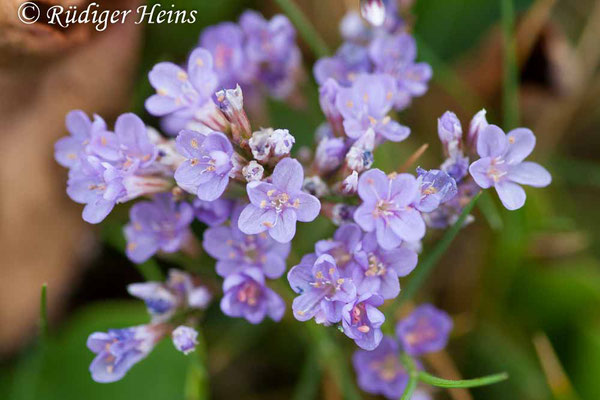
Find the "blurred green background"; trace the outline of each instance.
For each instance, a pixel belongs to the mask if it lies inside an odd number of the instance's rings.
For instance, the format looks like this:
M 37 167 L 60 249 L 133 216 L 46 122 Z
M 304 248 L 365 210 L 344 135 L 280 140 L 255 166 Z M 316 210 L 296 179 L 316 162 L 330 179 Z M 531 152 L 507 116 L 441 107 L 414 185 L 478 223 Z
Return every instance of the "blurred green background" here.
M 488 109 L 488 120 L 510 130 L 515 122 L 533 129 L 539 142 L 533 158 L 547 166 L 555 178 L 550 188 L 528 190 L 527 206 L 513 213 L 504 210 L 492 192 L 483 197 L 475 214 L 477 220 L 462 231 L 417 296 L 417 302 L 429 301 L 451 313 L 456 328 L 447 351 L 425 361 L 437 375 L 474 377 L 499 371 L 509 371 L 510 381 L 489 387 L 467 391 L 432 391 L 436 399 L 535 400 L 600 399 L 600 138 L 600 75 L 599 71 L 600 1 L 515 0 L 514 4 L 519 92 L 503 106 L 503 93 L 512 93 L 502 67 L 502 0 L 415 0 L 411 19 L 419 44 L 420 59 L 431 63 L 435 72 L 430 91 L 399 117 L 414 131 L 408 141 L 382 146 L 376 155 L 377 167 L 393 170 L 423 143 L 431 144 L 419 164 L 435 168 L 442 158 L 436 132 L 437 118 L 448 108 L 458 114 L 466 131 L 471 116 L 481 108 Z M 90 332 L 144 323 L 148 318 L 141 303 L 126 298 L 125 286 L 142 278 L 120 252 L 124 247 L 120 229 L 127 217 L 125 206 L 105 223 L 99 236 L 104 242 L 102 252 L 85 269 L 85 274 L 66 302 L 66 311 L 52 321 L 46 341 L 35 340 L 0 362 L 0 399 L 20 400 L 31 399 L 194 399 L 195 363 L 177 352 L 167 340 L 116 384 L 98 384 L 91 380 L 87 368 L 93 357 L 84 344 Z M 256 326 L 223 316 L 214 301 L 202 324 L 206 342 L 212 399 L 350 398 L 353 375 L 349 360 L 356 346 L 334 330 L 329 337 L 287 316 L 279 325 L 268 321 Z M 155 123 L 143 110 L 143 101 L 151 91 L 145 73 L 160 60 L 183 60 L 205 26 L 237 18 L 244 8 L 257 8 L 269 16 L 280 11 L 273 1 L 229 0 L 213 1 L 172 0 L 177 8 L 198 9 L 198 23 L 191 25 L 148 25 L 130 108 Z M 324 119 L 318 107 L 316 86 L 311 77 L 304 87 L 305 107 L 295 108 L 276 102 L 269 103 L 271 125 L 288 128 L 297 137 L 297 147 L 311 144 L 314 130 Z M 335 27 L 345 6 L 338 0 L 297 0 L 333 50 L 340 42 Z M 335 227 L 320 219 L 313 224 L 301 224 L 289 262 L 290 267 L 320 239 L 329 236 Z M 205 255 L 200 260 L 184 261 L 190 269 L 209 271 L 215 263 Z M 156 260 L 162 271 L 177 265 L 177 258 Z M 309 73 L 315 58 L 303 42 L 306 69 Z M 432 230 L 424 244 L 425 255 L 440 234 Z

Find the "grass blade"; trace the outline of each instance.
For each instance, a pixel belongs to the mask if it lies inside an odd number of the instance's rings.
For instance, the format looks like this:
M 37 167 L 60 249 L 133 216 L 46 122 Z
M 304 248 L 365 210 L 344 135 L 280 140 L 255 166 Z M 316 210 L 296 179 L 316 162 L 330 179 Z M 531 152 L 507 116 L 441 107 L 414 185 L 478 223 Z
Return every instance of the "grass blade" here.
M 311 49 L 317 58 L 325 57 L 330 54 L 329 48 L 326 44 L 310 21 L 307 18 L 299 7 L 295 4 L 293 0 L 274 0 L 289 18 L 298 30 L 301 36 Z
M 508 373 L 500 373 L 473 379 L 463 380 L 451 380 L 439 378 L 422 371 L 418 373 L 419 380 L 430 385 L 445 388 L 467 388 L 483 386 L 494 384 L 508 379 Z
M 47 333 L 47 325 L 48 327 L 47 319 L 47 285 L 48 284 L 44 283 L 41 288 L 40 307 L 40 314 L 39 325 L 40 337 L 43 341 L 46 337 Z

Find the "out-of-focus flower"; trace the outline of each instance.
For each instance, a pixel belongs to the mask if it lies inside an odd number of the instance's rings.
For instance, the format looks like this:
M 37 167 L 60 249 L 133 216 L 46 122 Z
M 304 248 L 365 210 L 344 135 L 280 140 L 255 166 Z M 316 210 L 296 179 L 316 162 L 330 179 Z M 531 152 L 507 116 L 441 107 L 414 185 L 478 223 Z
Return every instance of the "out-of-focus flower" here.
M 409 316 L 399 322 L 396 327 L 396 335 L 401 344 L 403 351 L 412 356 L 417 356 L 426 353 L 440 351 L 447 345 L 448 338 L 453 326 L 451 318 L 444 311 L 440 310 L 429 304 L 424 304 L 415 309 Z
M 174 329 L 171 335 L 173 343 L 176 349 L 186 355 L 194 351 L 196 346 L 198 343 L 197 338 L 199 333 L 194 329 L 187 326 L 182 325 Z
M 129 259 L 137 263 L 141 263 L 147 260 L 159 250 L 169 253 L 177 252 L 181 247 L 191 236 L 189 226 L 194 218 L 194 212 L 192 206 L 185 202 L 176 202 L 169 193 L 155 195 L 152 201 L 145 201 L 134 204 L 130 210 L 130 223 L 124 227 L 124 231 L 127 242 L 126 253 Z
M 107 332 L 97 332 L 90 335 L 87 340 L 87 346 L 96 356 L 89 367 L 93 381 L 104 383 L 113 382 L 122 379 L 128 370 L 135 364 L 147 356 L 152 350 L 157 342 L 164 334 L 163 330 L 152 325 L 142 325 L 134 327 L 122 329 L 114 329 Z
M 229 226 L 214 227 L 205 231 L 204 236 L 203 246 L 209 255 L 217 260 L 216 271 L 221 276 L 226 276 L 237 273 L 243 269 L 251 267 L 259 269 L 270 279 L 275 279 L 281 276 L 285 270 L 285 262 L 291 248 L 290 243 L 278 243 L 265 232 L 254 235 L 245 235 L 238 227 L 238 218 L 240 211 L 240 206 L 234 212 Z
M 383 0 L 360 0 L 360 8 L 362 16 L 371 24 L 376 27 L 383 25 L 386 15 L 386 8 Z
M 265 281 L 263 273 L 258 268 L 248 268 L 238 273 L 227 276 L 223 284 L 224 295 L 221 301 L 221 310 L 227 315 L 233 317 L 242 317 L 254 324 L 258 324 L 267 316 L 276 321 L 281 319 L 285 310 L 285 304 L 281 298 L 273 291 L 265 285 Z
M 379 246 L 374 233 L 367 233 L 362 240 L 361 247 L 365 255 L 367 262 L 358 264 L 359 268 L 355 269 L 352 277 L 360 293 L 370 292 L 379 294 L 385 299 L 392 299 L 398 296 L 400 292 L 399 277 L 405 277 L 417 266 L 417 253 L 405 246 L 401 246 L 391 250 L 386 250 Z
M 391 400 L 399 399 L 402 395 L 406 387 L 409 378 L 407 372 L 400 362 L 399 357 L 399 350 L 397 342 L 392 338 L 388 336 L 384 336 L 379 346 L 372 351 L 358 350 L 353 355 L 352 361 L 357 377 L 359 387 L 364 391 L 371 394 L 380 394 Z
M 333 171 L 342 165 L 346 153 L 347 147 L 343 138 L 334 138 L 324 137 L 318 144 L 315 155 L 315 165 L 319 172 L 326 174 Z
M 372 66 L 367 50 L 365 47 L 351 43 L 344 43 L 337 51 L 334 57 L 325 57 L 317 60 L 313 68 L 315 78 L 319 85 L 324 85 L 328 79 L 332 78 L 340 85 L 345 87 L 351 86 L 358 76 L 364 73 L 368 73 Z
M 303 183 L 302 190 L 318 198 L 324 197 L 329 194 L 329 188 L 327 184 L 323 180 L 319 175 L 313 175 L 315 176 L 306 177 Z
M 206 201 L 198 199 L 194 199 L 193 205 L 196 218 L 210 227 L 218 226 L 225 222 L 230 217 L 233 207 L 234 202 L 228 199 L 220 198 L 213 201 Z
M 128 285 L 127 289 L 130 295 L 141 299 L 144 301 L 149 312 L 153 317 L 153 322 L 165 322 L 178 309 L 205 309 L 208 305 L 211 299 L 211 294 L 204 286 L 196 285 L 191 276 L 187 273 L 179 270 L 171 269 L 166 282 L 152 282 L 136 283 Z
M 420 198 L 419 186 L 415 177 L 409 174 L 394 174 L 388 177 L 380 169 L 373 169 L 362 174 L 359 179 L 358 192 L 359 196 L 363 202 L 355 212 L 354 217 L 357 224 L 367 232 L 375 231 L 379 245 L 386 249 L 392 249 L 398 246 L 403 240 L 410 241 L 420 240 L 425 235 L 425 224 L 419 211 L 414 208 Z
M 342 317 L 342 307 L 356 298 L 356 288 L 351 280 L 342 277 L 334 259 L 329 254 L 320 255 L 315 261 L 313 257 L 304 258 L 299 265 L 294 266 L 288 274 L 288 280 L 293 290 L 300 294 L 294 299 L 292 307 L 295 318 L 301 321 L 306 321 L 314 317 L 318 323 L 329 324 L 339 322 Z
M 336 104 L 344 119 L 343 123 L 346 135 L 351 138 L 357 139 L 366 133 L 368 129 L 372 129 L 380 140 L 385 139 L 396 142 L 404 140 L 410 133 L 410 129 L 393 120 L 387 115 L 392 108 L 395 95 L 395 83 L 391 76 L 383 74 L 360 75 L 350 88 L 344 88 L 340 89 L 336 98 Z
M 521 185 L 527 185 L 537 187 L 544 187 L 550 184 L 552 179 L 548 171 L 540 165 L 534 162 L 523 161 L 533 150 L 535 146 L 535 136 L 531 130 L 524 128 L 517 128 L 506 134 L 498 127 L 494 125 L 488 125 L 479 134 L 477 145 L 477 152 L 481 158 L 470 165 L 469 171 L 476 183 L 482 188 L 486 189 L 494 186 L 504 206 L 511 211 L 520 208 L 525 204 L 526 194 Z
M 253 69 L 251 65 L 248 65 L 244 52 L 244 43 L 245 39 L 244 34 L 241 29 L 237 24 L 229 22 L 225 22 L 214 26 L 207 27 L 202 33 L 200 37 L 200 46 L 210 52 L 214 61 L 214 70 L 218 76 L 219 83 L 220 87 L 231 88 L 239 83 L 247 83 L 252 75 Z
M 395 109 L 400 110 L 405 108 L 410 104 L 413 97 L 422 96 L 427 90 L 429 81 L 432 75 L 432 69 L 428 64 L 415 62 L 417 52 L 416 43 L 413 37 L 407 33 L 402 32 L 394 35 L 379 35 L 370 43 L 369 50 L 370 57 L 375 65 L 375 72 L 387 74 L 392 77 L 395 82 L 395 86 L 393 102 Z
M 306 222 L 313 221 L 318 215 L 321 207 L 318 198 L 301 191 L 304 175 L 302 167 L 298 161 L 290 158 L 284 158 L 276 166 L 271 177 L 272 183 L 262 182 L 251 182 L 247 184 L 247 192 L 251 203 L 245 207 L 239 218 L 239 229 L 246 234 L 256 234 L 267 231 L 277 242 L 288 243 L 295 235 L 297 221 Z
M 233 149 L 231 144 L 224 134 L 217 132 L 213 132 L 207 135 L 192 131 L 185 130 L 180 132 L 176 140 L 178 150 L 186 159 L 177 169 L 174 176 L 178 185 L 185 190 L 198 196 L 201 200 L 210 201 L 218 199 L 225 190 L 230 178 L 229 174 L 233 167 L 231 160 Z
M 353 301 L 346 304 L 342 310 L 342 324 L 344 333 L 350 338 L 353 339 L 358 346 L 365 350 L 373 350 L 378 347 L 383 337 L 382 332 L 380 328 L 385 320 L 384 314 L 376 308 L 382 305 L 384 300 L 380 295 L 372 293 L 364 293 L 359 296 Z
M 352 271 L 361 263 L 366 264 L 366 254 L 362 251 L 361 246 L 362 232 L 359 226 L 353 223 L 349 223 L 341 226 L 336 230 L 332 239 L 318 241 L 315 245 L 315 251 L 318 256 L 325 254 L 331 255 L 334 259 L 337 267 L 342 277 L 348 278 L 352 277 Z

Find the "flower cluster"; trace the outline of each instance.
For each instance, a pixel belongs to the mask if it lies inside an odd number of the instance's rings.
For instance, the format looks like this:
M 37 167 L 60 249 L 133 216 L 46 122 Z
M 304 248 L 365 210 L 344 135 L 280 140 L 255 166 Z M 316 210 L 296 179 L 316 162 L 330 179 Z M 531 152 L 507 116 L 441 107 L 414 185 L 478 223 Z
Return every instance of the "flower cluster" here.
M 441 351 L 446 345 L 449 334 L 452 329 L 452 321 L 446 313 L 430 305 L 426 304 L 415 309 L 409 316 L 397 323 L 396 328 L 396 338 L 385 336 L 378 347 L 373 351 L 357 350 L 353 357 L 353 363 L 360 389 L 372 394 L 380 394 L 389 399 L 399 399 L 403 394 L 409 379 L 408 373 L 400 360 L 401 352 L 413 357 L 420 356 L 427 353 Z M 426 399 L 430 398 L 425 391 L 417 391 L 412 398 Z
M 455 223 L 468 203 L 482 189 L 494 187 L 505 207 L 511 210 L 524 206 L 525 193 L 520 185 L 543 187 L 551 182 L 550 174 L 540 165 L 525 160 L 536 144 L 532 131 L 521 127 L 507 133 L 487 122 L 484 109 L 474 116 L 465 139 L 458 116 L 448 111 L 437 120 L 445 160 L 436 168 L 385 172 L 373 167 L 375 148 L 388 141 L 401 142 L 409 136 L 411 130 L 393 119 L 395 112 L 407 108 L 413 98 L 425 94 L 432 68 L 416 61 L 416 46 L 392 1 L 363 0 L 363 11 L 376 27 L 366 26 L 357 14 L 349 14 L 340 26 L 345 40 L 334 56 L 318 60 L 313 68 L 326 121 L 315 133 L 315 151 L 291 157 L 296 138 L 287 128 L 254 128 L 246 111 L 257 107 L 267 94 L 282 99 L 291 96 L 302 74 L 300 53 L 294 41 L 295 31 L 285 16 L 276 16 L 269 21 L 253 11 L 244 13 L 237 24 L 225 23 L 206 29 L 183 67 L 163 61 L 149 71 L 149 81 L 156 91 L 145 103 L 147 111 L 161 119 L 164 135 L 145 125 L 140 118 L 130 113 L 119 116 L 112 131 L 100 116 L 89 117 L 81 111 L 71 111 L 65 121 L 70 135 L 55 144 L 55 159 L 69 170 L 67 193 L 74 201 L 84 204 L 83 219 L 93 224 L 103 221 L 116 204 L 144 197 L 130 207 L 130 220 L 124 229 L 127 257 L 140 264 L 156 254 L 198 249 L 190 226 L 195 219 L 205 224 L 202 246 L 216 261 L 216 274 L 223 278 L 220 306 L 224 314 L 258 324 L 267 317 L 279 322 L 285 311 L 285 302 L 266 282 L 283 276 L 298 222 L 312 223 L 320 214 L 338 227 L 331 239 L 317 241 L 313 251 L 287 272 L 288 283 L 297 295 L 291 304 L 295 319 L 337 326 L 362 349 L 353 357 L 362 389 L 394 398 L 401 396 L 407 377 L 396 355 L 401 350 L 412 357 L 444 347 L 451 324 L 446 315 L 426 305 L 397 325 L 397 341 L 382 335 L 384 301 L 396 299 L 400 292 L 400 279 L 417 267 L 417 254 L 429 228 L 445 228 Z M 197 310 L 207 306 L 211 295 L 184 272 L 172 271 L 166 283 L 149 282 L 128 287 L 131 294 L 145 301 L 153 321 L 147 325 L 91 335 L 87 346 L 97 355 L 90 368 L 94 379 L 104 382 L 120 379 L 131 366 L 146 356 L 161 337 L 171 334 L 175 347 L 187 355 L 197 344 Z
M 129 285 L 128 290 L 131 295 L 143 299 L 152 318 L 149 324 L 120 329 L 112 329 L 107 332 L 99 332 L 93 333 L 88 337 L 87 346 L 96 356 L 90 366 L 90 371 L 93 379 L 98 382 L 113 382 L 121 379 L 132 366 L 146 357 L 163 337 L 171 335 L 173 343 L 176 349 L 186 354 L 194 350 L 198 333 L 192 328 L 183 324 L 195 323 L 199 317 L 198 313 L 207 307 L 211 299 L 211 295 L 205 287 L 197 285 L 189 274 L 176 270 L 170 270 L 168 279 L 165 283 L 155 282 L 138 283 Z
M 192 51 L 184 68 L 170 62 L 159 63 L 150 71 L 149 81 L 157 93 L 146 100 L 146 108 L 152 115 L 163 117 L 162 127 L 165 132 L 175 135 L 183 129 L 192 129 L 199 132 L 222 131 L 223 119 L 215 115 L 215 104 L 212 100 L 218 88 L 234 89 L 239 84 L 246 94 L 246 102 L 253 108 L 260 107 L 265 92 L 278 99 L 285 99 L 292 95 L 302 75 L 302 60 L 300 51 L 295 42 L 295 30 L 288 19 L 282 15 L 277 15 L 268 21 L 259 12 L 247 11 L 240 17 L 239 24 L 228 22 L 207 28 L 202 33 L 199 42 L 200 47 Z M 229 106 L 236 108 L 235 103 Z
M 328 325 L 339 323 L 347 336 L 355 340 L 356 344 L 362 348 L 372 350 L 378 346 L 382 338 L 381 326 L 386 318 L 377 307 L 382 306 L 384 299 L 394 299 L 400 292 L 399 277 L 407 276 L 417 265 L 417 253 L 407 246 L 400 246 L 389 250 L 379 244 L 374 233 L 364 233 L 358 225 L 350 223 L 340 226 L 331 240 L 322 240 L 316 243 L 315 252 L 304 256 L 300 264 L 293 267 L 288 274 L 288 279 L 292 289 L 300 295 L 293 301 L 294 316 L 301 322 L 314 318 L 317 323 Z

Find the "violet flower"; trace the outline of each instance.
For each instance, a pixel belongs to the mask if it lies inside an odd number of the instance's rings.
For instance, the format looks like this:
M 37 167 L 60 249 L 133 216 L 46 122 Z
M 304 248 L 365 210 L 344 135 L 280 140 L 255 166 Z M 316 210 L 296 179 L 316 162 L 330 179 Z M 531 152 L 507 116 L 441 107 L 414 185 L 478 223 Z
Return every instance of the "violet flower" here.
M 136 263 L 141 263 L 147 260 L 159 250 L 169 253 L 177 252 L 191 236 L 190 225 L 194 218 L 193 206 L 185 202 L 177 203 L 169 193 L 155 195 L 152 201 L 144 201 L 134 204 L 130 210 L 130 222 L 125 226 L 124 231 L 127 242 L 126 253 L 128 258 Z
M 407 317 L 396 324 L 396 335 L 401 344 L 403 351 L 412 356 L 418 356 L 426 353 L 440 351 L 446 346 L 453 324 L 451 319 L 445 311 L 440 310 L 429 304 L 425 304 L 418 307 Z
M 177 65 L 170 62 L 162 62 L 155 65 L 149 74 L 150 85 L 158 92 L 146 100 L 145 106 L 149 113 L 156 116 L 169 116 L 173 118 L 164 126 L 168 132 L 174 134 L 185 127 L 187 123 L 197 117 L 199 113 L 206 112 L 207 107 L 211 110 L 215 108 L 211 98 L 218 84 L 218 76 L 213 70 L 213 57 L 207 49 L 197 48 L 190 54 L 187 64 L 187 71 Z
M 362 251 L 364 252 L 367 262 L 358 264 L 359 267 L 355 269 L 352 277 L 360 293 L 370 292 L 379 294 L 385 299 L 392 299 L 398 296 L 400 290 L 399 277 L 407 276 L 416 267 L 418 258 L 417 253 L 408 247 L 401 246 L 391 250 L 387 250 L 379 246 L 374 233 L 367 233 L 362 240 Z
M 377 294 L 371 293 L 365 293 L 358 296 L 355 300 L 344 305 L 342 312 L 342 324 L 344 333 L 350 338 L 353 339 L 358 346 L 365 350 L 374 350 L 380 343 L 383 337 L 381 327 L 385 320 L 385 316 L 381 311 L 376 308 L 382 305 L 384 301 L 383 297 Z
M 319 85 L 324 85 L 328 79 L 333 79 L 340 85 L 346 87 L 351 86 L 359 75 L 370 72 L 372 65 L 366 48 L 362 46 L 351 43 L 344 43 L 337 51 L 334 57 L 325 57 L 317 60 L 313 68 L 313 72 L 316 80 Z
M 361 264 L 366 265 L 367 259 L 366 253 L 361 248 L 361 242 L 363 234 L 359 226 L 353 223 L 341 225 L 336 231 L 332 239 L 318 241 L 315 245 L 315 251 L 318 256 L 328 254 L 334 258 L 336 265 L 342 276 L 347 278 L 352 277 L 352 271 Z
M 265 285 L 265 281 L 263 273 L 258 268 L 247 268 L 238 273 L 227 276 L 224 281 L 223 286 L 224 295 L 220 303 L 222 312 L 231 317 L 242 317 L 254 324 L 259 324 L 267 315 L 275 321 L 279 321 L 283 316 L 285 309 L 285 304 L 279 295 Z
M 93 122 L 82 110 L 72 110 L 67 115 L 65 119 L 66 128 L 71 135 L 59 139 L 55 144 L 55 159 L 62 166 L 70 168 L 74 167 L 79 161 L 82 155 L 86 153 L 85 149 L 89 143 L 92 136 L 97 132 L 106 130 L 106 125 L 104 121 L 101 117 L 94 115 Z
M 363 202 L 354 213 L 354 218 L 356 222 L 364 231 L 369 232 L 375 231 L 379 245 L 386 249 L 392 249 L 398 246 L 403 241 L 416 241 L 422 239 L 425 233 L 425 224 L 419 211 L 414 208 L 420 198 L 419 186 L 415 177 L 409 174 L 393 174 L 386 176 L 380 169 L 372 169 L 362 174 L 359 179 L 358 194 Z
M 523 161 L 534 149 L 536 140 L 532 131 L 525 128 L 517 128 L 506 134 L 498 127 L 494 125 L 487 125 L 479 134 L 477 145 L 477 152 L 481 158 L 470 165 L 469 171 L 476 183 L 482 188 L 494 187 L 505 207 L 510 210 L 520 209 L 524 204 L 526 197 L 525 190 L 519 185 L 529 185 L 535 187 L 544 187 L 550 184 L 552 179 L 548 171 L 536 162 Z
M 234 23 L 229 22 L 225 22 L 214 26 L 207 27 L 202 33 L 200 37 L 200 46 L 210 52 L 213 58 L 214 70 L 218 76 L 220 86 L 226 88 L 233 88 L 239 83 L 243 84 L 248 82 L 251 77 L 253 72 L 251 66 L 249 66 L 244 53 L 244 43 L 245 39 L 244 34 L 239 26 Z
M 233 207 L 234 202 L 228 199 L 221 198 L 211 201 L 206 201 L 198 199 L 194 200 L 193 204 L 195 215 L 197 219 L 210 227 L 218 226 L 224 223 L 230 217 Z
M 379 35 L 372 41 L 369 47 L 369 54 L 375 66 L 375 72 L 389 74 L 395 81 L 395 88 L 393 101 L 395 109 L 401 110 L 407 107 L 410 103 L 413 97 L 421 96 L 427 91 L 428 83 L 432 75 L 432 69 L 427 63 L 415 63 L 417 50 L 416 43 L 413 37 L 406 33 L 402 33 L 391 35 Z
M 300 295 L 294 299 L 292 306 L 295 318 L 301 321 L 306 321 L 314 317 L 317 323 L 330 324 L 339 322 L 342 317 L 342 310 L 345 305 L 356 298 L 356 288 L 351 279 L 343 278 L 339 271 L 334 258 L 327 254 L 324 254 L 315 259 L 312 255 L 303 258 L 300 264 L 293 267 L 288 274 L 288 280 L 293 290 Z
M 399 347 L 397 342 L 392 338 L 388 336 L 384 336 L 379 346 L 375 349 L 371 351 L 357 350 L 352 357 L 352 363 L 357 376 L 358 386 L 365 392 L 376 395 L 380 394 L 391 400 L 399 399 L 402 395 L 405 389 L 409 379 L 408 374 L 399 359 Z
M 152 325 L 143 325 L 134 327 L 122 329 L 111 329 L 107 333 L 101 332 L 92 333 L 87 340 L 87 347 L 96 355 L 89 368 L 93 380 L 101 383 L 105 383 L 117 381 L 123 378 L 126 373 L 132 366 L 146 357 L 152 350 L 164 333 L 161 329 Z
M 129 294 L 144 301 L 149 312 L 152 316 L 152 322 L 164 322 L 168 320 L 177 309 L 205 309 L 208 305 L 211 299 L 211 294 L 205 287 L 195 284 L 190 274 L 176 269 L 170 269 L 168 278 L 166 282 L 147 282 L 130 284 L 127 288 Z
M 418 168 L 417 171 L 418 177 L 417 179 L 421 194 L 420 199 L 416 207 L 420 212 L 431 212 L 439 207 L 443 203 L 447 202 L 456 196 L 457 192 L 457 185 L 455 180 L 450 175 L 443 171 L 433 169 L 428 171 Z
M 177 184 L 185 190 L 198 196 L 200 200 L 211 201 L 218 199 L 224 192 L 229 182 L 229 174 L 233 167 L 232 161 L 233 147 L 225 135 L 219 132 L 212 132 L 207 135 L 192 131 L 184 130 L 179 133 L 176 140 L 177 149 L 186 159 L 177 169 L 174 176 Z
M 321 205 L 317 198 L 301 191 L 304 178 L 304 174 L 301 164 L 294 159 L 284 158 L 276 166 L 271 177 L 272 183 L 254 181 L 247 184 L 247 192 L 251 203 L 245 207 L 239 218 L 239 229 L 246 234 L 256 234 L 267 231 L 273 239 L 281 243 L 287 243 L 294 237 L 296 229 L 296 221 L 307 222 L 313 221 L 319 214 Z
M 354 139 L 358 139 L 370 129 L 374 131 L 379 140 L 385 139 L 396 142 L 404 140 L 410 133 L 410 129 L 393 120 L 387 115 L 392 108 L 395 95 L 395 83 L 389 75 L 375 74 L 371 75 L 362 75 L 358 77 L 350 88 L 341 88 L 336 98 L 336 105 L 344 119 L 343 125 L 347 136 Z
M 219 275 L 225 277 L 250 267 L 261 270 L 267 278 L 274 279 L 279 278 L 285 271 L 287 257 L 291 247 L 290 243 L 278 243 L 265 232 L 254 235 L 246 235 L 238 228 L 239 208 L 234 213 L 229 226 L 214 227 L 206 230 L 204 234 L 203 247 L 210 256 L 217 259 L 216 270 Z

